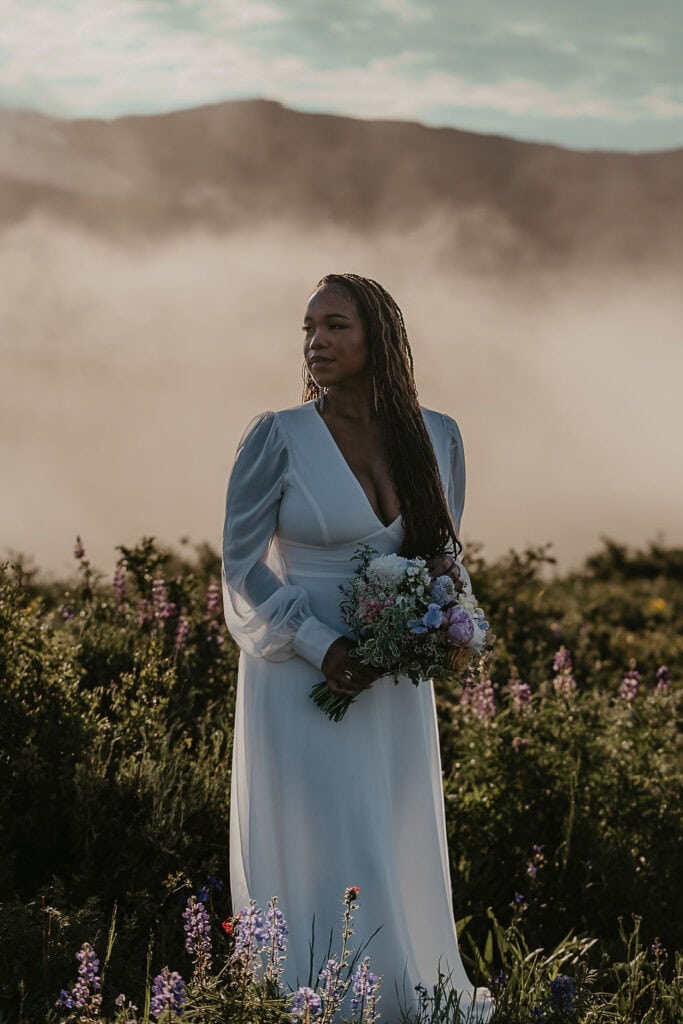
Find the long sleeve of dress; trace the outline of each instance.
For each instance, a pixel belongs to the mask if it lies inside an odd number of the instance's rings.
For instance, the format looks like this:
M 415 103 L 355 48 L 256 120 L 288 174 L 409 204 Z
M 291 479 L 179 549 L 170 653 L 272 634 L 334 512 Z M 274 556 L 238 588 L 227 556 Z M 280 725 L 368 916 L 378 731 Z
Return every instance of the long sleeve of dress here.
M 449 416 L 444 415 L 444 421 L 448 437 L 449 447 L 449 466 L 448 483 L 446 496 L 448 504 L 458 536 L 460 535 L 460 529 L 465 498 L 466 482 L 466 471 L 463 440 L 460 429 L 456 421 Z M 472 583 L 468 572 L 460 559 L 456 559 L 458 567 L 465 584 L 465 592 L 472 595 Z
M 222 547 L 222 582 L 224 615 L 229 630 L 240 648 L 248 654 L 282 662 L 299 654 L 319 669 L 331 643 L 342 634 L 312 615 L 309 596 L 305 588 L 289 583 L 271 543 L 276 527 L 280 500 L 286 485 L 289 463 L 286 441 L 275 413 L 265 412 L 256 417 L 248 426 L 240 442 L 228 485 Z

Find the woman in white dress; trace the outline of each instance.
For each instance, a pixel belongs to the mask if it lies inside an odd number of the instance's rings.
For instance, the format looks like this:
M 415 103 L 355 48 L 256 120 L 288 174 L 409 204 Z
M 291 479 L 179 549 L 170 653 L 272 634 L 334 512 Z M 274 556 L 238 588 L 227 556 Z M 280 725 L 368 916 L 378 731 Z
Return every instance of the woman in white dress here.
M 242 436 L 228 486 L 223 543 L 223 593 L 226 622 L 240 649 L 235 718 L 230 821 L 230 869 L 233 910 L 237 912 L 253 898 L 263 908 L 274 894 L 290 928 L 285 983 L 293 989 L 308 984 L 313 917 L 315 930 L 312 985 L 325 961 L 331 932 L 337 955 L 345 888 L 360 886 L 353 936 L 356 947 L 378 930 L 367 947 L 372 971 L 382 976 L 380 1011 L 385 1024 L 401 1024 L 400 1007 L 415 1008 L 418 984 L 431 991 L 441 968 L 459 994 L 466 1019 L 487 1021 L 493 1007 L 488 990 L 473 988 L 461 961 L 453 916 L 435 699 L 431 680 L 414 687 L 408 678 L 379 677 L 350 656 L 353 642 L 339 613 L 340 585 L 353 576 L 355 549 L 364 542 L 380 552 L 425 556 L 434 575 L 450 573 L 472 591 L 469 576 L 457 557 L 463 547 L 457 538 L 465 495 L 465 465 L 461 434 L 454 419 L 419 406 L 413 375 L 412 357 L 401 312 L 391 296 L 373 280 L 347 274 L 325 276 L 308 302 L 304 323 L 304 401 L 296 407 L 257 415 Z M 342 721 L 332 723 L 309 698 L 311 687 L 325 678 L 332 692 L 357 695 Z

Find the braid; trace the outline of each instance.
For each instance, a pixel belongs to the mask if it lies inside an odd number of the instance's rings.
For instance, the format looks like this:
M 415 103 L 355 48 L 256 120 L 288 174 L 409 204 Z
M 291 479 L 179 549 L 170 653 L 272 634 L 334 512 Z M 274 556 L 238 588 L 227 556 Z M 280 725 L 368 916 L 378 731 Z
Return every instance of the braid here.
M 413 359 L 401 310 L 390 294 L 376 281 L 353 274 L 330 274 L 322 278 L 317 287 L 328 285 L 342 288 L 353 298 L 366 325 L 371 369 L 375 382 L 377 406 L 390 473 L 400 505 L 405 535 L 401 554 L 411 557 L 419 555 L 428 558 L 443 551 L 452 538 L 456 557 L 462 550 L 445 497 L 436 459 L 419 404 L 413 369 Z M 317 388 L 310 374 L 305 373 L 302 401 L 317 398 Z

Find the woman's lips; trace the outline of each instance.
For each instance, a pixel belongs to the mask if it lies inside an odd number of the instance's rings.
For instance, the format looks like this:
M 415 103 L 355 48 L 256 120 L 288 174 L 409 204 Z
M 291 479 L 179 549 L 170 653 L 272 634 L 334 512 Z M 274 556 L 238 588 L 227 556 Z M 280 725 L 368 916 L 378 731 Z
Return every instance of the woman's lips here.
M 309 365 L 311 369 L 322 366 L 330 364 L 334 361 L 330 358 L 322 357 L 316 357 L 309 360 Z

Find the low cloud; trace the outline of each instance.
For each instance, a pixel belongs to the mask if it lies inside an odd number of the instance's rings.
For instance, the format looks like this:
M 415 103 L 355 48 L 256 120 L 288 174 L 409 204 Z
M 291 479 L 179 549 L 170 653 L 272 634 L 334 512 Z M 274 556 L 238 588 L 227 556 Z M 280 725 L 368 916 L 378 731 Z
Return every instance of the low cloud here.
M 586 274 L 578 266 L 559 275 L 538 273 L 524 281 L 477 277 L 443 267 L 439 224 L 411 234 L 378 233 L 371 243 L 340 230 L 317 226 L 314 240 L 283 223 L 219 238 L 194 232 L 147 247 L 114 245 L 36 217 L 5 231 L 0 240 L 3 400 L 0 412 L 0 469 L 5 497 L 0 520 L 0 552 L 24 550 L 52 571 L 70 570 L 73 539 L 79 532 L 96 564 L 110 571 L 119 543 L 132 543 L 145 533 L 175 544 L 182 535 L 219 544 L 227 476 L 239 435 L 256 412 L 295 405 L 300 398 L 301 320 L 308 296 L 324 272 L 350 270 L 381 280 L 402 306 L 412 343 L 422 404 L 453 414 L 461 426 L 468 463 L 463 541 L 482 541 L 490 557 L 529 543 L 551 542 L 562 566 L 573 564 L 598 547 L 601 534 L 639 545 L 658 536 L 682 544 L 683 483 L 675 468 L 683 417 L 678 390 L 683 371 L 680 331 L 682 304 L 678 280 Z

